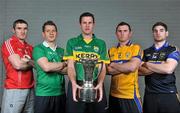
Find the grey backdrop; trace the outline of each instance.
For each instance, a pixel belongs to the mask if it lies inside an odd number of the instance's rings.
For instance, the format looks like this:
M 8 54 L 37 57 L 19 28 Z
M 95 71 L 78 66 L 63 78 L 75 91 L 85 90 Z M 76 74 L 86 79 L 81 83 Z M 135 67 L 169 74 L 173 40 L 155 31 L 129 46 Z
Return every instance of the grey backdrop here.
M 178 0 L 129 0 L 0 0 L 0 44 L 12 35 L 11 30 L 12 24 L 14 20 L 21 18 L 26 20 L 29 24 L 29 33 L 28 40 L 33 46 L 41 42 L 42 42 L 41 32 L 41 28 L 43 23 L 48 20 L 53 20 L 57 24 L 59 31 L 58 41 L 58 45 L 65 48 L 67 40 L 72 37 L 77 35 L 80 33 L 78 20 L 80 14 L 86 11 L 94 13 L 96 19 L 96 23 L 95 34 L 105 40 L 108 48 L 118 43 L 114 34 L 116 25 L 122 21 L 128 22 L 132 26 L 133 32 L 133 36 L 132 40 L 137 43 L 141 44 L 144 49 L 153 44 L 151 28 L 154 23 L 158 21 L 162 21 L 168 24 L 170 35 L 168 39 L 171 43 L 176 45 L 180 47 L 180 12 L 180 1 Z M 3 85 L 3 79 L 5 74 L 3 64 L 4 63 L 0 62 L 0 103 L 2 98 Z M 176 70 L 177 83 L 178 91 L 180 91 L 180 65 Z M 140 77 L 139 82 L 141 95 L 143 98 L 144 88 L 144 77 Z M 110 76 L 106 75 L 105 84 L 107 95 L 109 94 Z

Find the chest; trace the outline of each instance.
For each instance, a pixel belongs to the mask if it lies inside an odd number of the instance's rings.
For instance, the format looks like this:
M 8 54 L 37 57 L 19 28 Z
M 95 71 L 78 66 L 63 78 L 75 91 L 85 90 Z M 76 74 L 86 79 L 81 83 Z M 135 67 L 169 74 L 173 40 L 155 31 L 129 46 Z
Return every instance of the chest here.
M 19 45 L 17 45 L 15 49 L 15 52 L 21 56 L 19 57 L 23 57 L 25 55 L 29 55 L 31 58 L 32 54 L 32 50 L 31 47 L 24 45 L 25 46 Z
M 84 42 L 81 41 L 79 42 L 73 46 L 73 56 L 78 59 L 83 58 L 83 59 L 87 58 L 94 59 L 99 58 L 101 54 L 101 47 L 98 43 L 92 42 L 91 42 L 88 44 Z
M 63 57 L 63 52 L 59 51 L 58 50 L 54 51 L 48 49 L 48 50 L 45 51 L 45 56 L 47 57 L 48 61 L 53 62 L 58 62 L 62 61 Z
M 153 61 L 151 62 L 158 61 L 165 61 L 167 58 L 169 54 L 169 52 L 167 51 L 161 50 L 163 51 L 151 51 L 145 52 L 145 60 L 148 61 Z
M 111 61 L 116 60 L 128 60 L 132 58 L 133 54 L 133 48 L 129 47 L 122 47 L 120 48 L 115 48 L 110 51 L 110 57 Z

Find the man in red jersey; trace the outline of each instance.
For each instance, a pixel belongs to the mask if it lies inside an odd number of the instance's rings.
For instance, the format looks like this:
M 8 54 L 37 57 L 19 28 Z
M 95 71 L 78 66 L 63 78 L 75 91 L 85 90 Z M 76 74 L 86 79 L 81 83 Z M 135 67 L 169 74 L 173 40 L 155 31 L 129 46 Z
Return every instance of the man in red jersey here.
M 32 46 L 28 44 L 25 40 L 27 36 L 28 26 L 27 22 L 21 19 L 19 19 L 13 22 L 13 32 L 14 34 L 9 39 L 4 42 L 1 49 L 2 53 L 2 57 L 5 65 L 6 73 L 6 77 L 4 82 L 5 84 L 4 93 L 3 91 L 2 109 L 1 113 L 34 113 L 33 106 L 34 108 L 34 102 L 33 90 L 34 82 L 33 75 L 32 66 L 30 62 L 32 57 Z

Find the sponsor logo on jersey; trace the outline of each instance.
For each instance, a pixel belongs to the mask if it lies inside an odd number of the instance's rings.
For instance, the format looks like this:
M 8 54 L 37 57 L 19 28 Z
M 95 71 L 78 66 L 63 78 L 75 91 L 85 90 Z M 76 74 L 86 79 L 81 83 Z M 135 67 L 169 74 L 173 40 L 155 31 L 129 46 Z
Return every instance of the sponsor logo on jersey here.
M 89 52 L 79 52 L 75 51 L 74 54 L 74 56 L 77 60 L 81 58 L 82 59 L 96 59 L 100 57 L 97 53 Z

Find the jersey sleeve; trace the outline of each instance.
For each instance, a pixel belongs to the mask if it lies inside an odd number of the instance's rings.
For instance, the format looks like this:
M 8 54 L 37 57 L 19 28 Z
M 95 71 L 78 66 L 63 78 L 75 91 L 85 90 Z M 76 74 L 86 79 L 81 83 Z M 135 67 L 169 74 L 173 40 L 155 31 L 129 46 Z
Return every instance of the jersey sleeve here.
M 140 45 L 134 45 L 132 57 L 135 58 L 133 57 L 138 58 L 141 60 L 142 60 L 143 54 L 142 50 L 141 49 Z
M 73 59 L 73 49 L 72 40 L 68 40 L 66 47 L 66 49 L 64 55 L 63 60 Z
M 33 60 L 36 61 L 40 58 L 43 57 L 45 57 L 45 53 L 43 49 L 39 47 L 38 48 L 37 46 L 33 48 L 33 54 L 32 52 L 33 58 Z
M 4 56 L 8 58 L 10 56 L 17 53 L 15 53 L 15 48 L 17 48 L 15 43 L 14 45 L 10 39 L 6 41 L 5 41 L 2 46 L 1 50 L 3 55 Z
M 102 45 L 102 50 L 100 54 L 100 61 L 101 59 L 104 63 L 109 64 L 110 62 L 107 50 L 106 45 L 106 43 L 104 41 Z
M 168 58 L 171 58 L 177 61 L 178 63 L 180 59 L 180 52 L 178 48 L 176 47 L 175 51 L 171 52 L 168 56 Z

